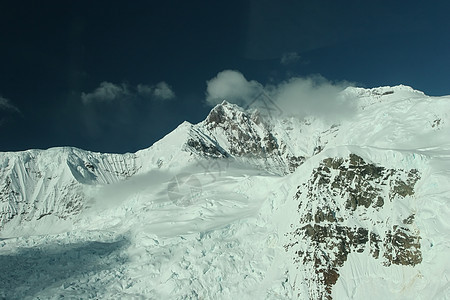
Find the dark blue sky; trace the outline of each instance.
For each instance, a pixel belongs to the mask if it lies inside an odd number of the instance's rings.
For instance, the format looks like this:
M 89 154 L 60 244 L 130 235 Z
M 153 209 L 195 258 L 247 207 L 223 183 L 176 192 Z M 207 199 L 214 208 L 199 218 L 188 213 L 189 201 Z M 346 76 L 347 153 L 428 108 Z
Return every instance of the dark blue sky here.
M 277 83 L 292 77 L 319 74 L 332 81 L 347 80 L 366 87 L 406 84 L 432 95 L 450 94 L 450 19 L 447 15 L 450 10 L 448 1 L 293 1 L 72 1 L 1 1 L 0 6 L 0 151 L 20 150 L 58 146 L 72 146 L 101 152 L 129 152 L 148 147 L 185 120 L 195 123 L 203 120 L 210 108 L 205 103 L 206 82 L 225 69 L 239 70 L 248 80 Z

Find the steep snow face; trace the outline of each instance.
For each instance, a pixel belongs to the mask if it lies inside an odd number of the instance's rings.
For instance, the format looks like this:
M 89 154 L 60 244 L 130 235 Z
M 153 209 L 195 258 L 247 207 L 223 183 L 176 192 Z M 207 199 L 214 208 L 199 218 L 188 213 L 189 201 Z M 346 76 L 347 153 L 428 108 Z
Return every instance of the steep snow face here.
M 85 207 L 90 198 L 85 191 L 88 186 L 107 185 L 123 181 L 135 175 L 143 174 L 152 170 L 175 168 L 185 165 L 189 158 L 189 154 L 181 151 L 183 141 L 186 141 L 187 133 L 192 125 L 185 122 L 171 133 L 148 149 L 142 150 L 132 154 L 106 154 L 91 152 L 69 147 L 44 150 L 31 150 L 20 152 L 12 152 L 0 153 L 0 231 L 5 235 L 16 227 L 27 227 L 28 234 L 39 233 L 34 230 L 36 225 L 33 221 L 38 221 L 45 217 L 54 221 L 70 219 L 70 217 L 79 214 Z M 57 224 L 61 231 L 68 229 L 62 224 Z M 14 221 L 9 225 L 9 229 L 5 231 L 4 227 L 9 221 Z M 50 229 L 47 225 L 43 232 Z
M 448 143 L 448 137 L 449 129 L 448 125 L 449 113 L 448 105 L 449 97 L 430 97 L 406 87 L 401 86 L 397 88 L 382 88 L 367 90 L 351 89 L 343 92 L 358 94 L 362 97 L 357 99 L 361 110 L 351 121 L 343 125 L 334 144 L 339 145 L 345 144 L 354 145 L 364 145 L 389 149 L 403 149 L 407 150 L 421 148 L 426 148 L 436 146 L 440 147 Z
M 0 298 L 50 298 L 54 297 L 176 299 L 246 298 L 251 299 L 420 299 L 450 299 L 449 269 L 450 159 L 450 97 L 430 97 L 405 86 L 370 89 L 348 88 L 341 95 L 356 102 L 356 114 L 337 123 L 311 116 L 301 120 L 293 117 L 267 119 L 256 111 L 248 111 L 226 102 L 215 107 L 203 122 L 193 125 L 186 122 L 148 149 L 125 155 L 94 153 L 72 148 L 59 148 L 0 154 L 0 199 L 1 203 L 0 252 Z
M 123 180 L 135 174 L 139 168 L 136 164 L 136 158 L 134 154 L 124 155 L 109 155 L 88 152 L 73 148 L 54 148 L 45 151 L 33 150 L 15 153 L 0 153 L 1 170 L 0 174 L 1 186 L 0 199 L 1 203 L 0 214 L 0 228 L 11 219 L 16 219 L 16 225 L 24 221 L 37 220 L 50 215 L 58 218 L 65 219 L 80 212 L 86 199 L 85 200 L 82 185 L 109 184 Z

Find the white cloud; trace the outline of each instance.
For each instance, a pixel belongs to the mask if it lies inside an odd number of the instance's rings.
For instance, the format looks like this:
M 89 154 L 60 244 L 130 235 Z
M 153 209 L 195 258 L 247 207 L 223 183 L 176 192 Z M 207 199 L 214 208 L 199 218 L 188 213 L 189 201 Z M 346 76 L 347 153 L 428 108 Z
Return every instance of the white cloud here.
M 8 99 L 1 96 L 0 97 L 0 126 L 4 126 L 2 125 L 6 123 L 16 114 L 21 114 L 21 113 L 17 106 L 14 105 L 11 100 Z
M 151 86 L 143 84 L 138 84 L 137 86 L 137 90 L 140 95 L 152 95 L 153 93 L 153 86 Z
M 163 81 L 153 86 L 150 86 L 142 84 L 138 84 L 137 86 L 137 90 L 140 95 L 149 96 L 151 96 L 157 99 L 165 100 L 169 100 L 175 98 L 175 94 L 171 87 L 165 82 Z
M 301 58 L 298 54 L 297 52 L 287 52 L 289 53 L 284 53 L 281 58 L 281 64 L 286 65 L 297 63 L 300 59 Z
M 258 103 L 259 100 L 269 102 L 276 106 L 276 110 L 281 112 L 285 115 L 294 115 L 302 117 L 307 115 L 311 115 L 328 118 L 332 120 L 337 119 L 351 115 L 353 111 L 353 102 L 349 99 L 344 98 L 340 92 L 350 85 L 348 82 L 334 83 L 329 81 L 320 75 L 307 77 L 295 77 L 275 85 L 269 85 L 265 86 L 253 80 L 249 81 L 238 71 L 227 70 L 220 73 L 215 77 L 207 82 L 206 102 L 212 106 L 220 103 L 223 99 L 239 105 L 243 107 L 261 107 Z M 259 96 L 264 89 L 264 97 Z M 265 96 L 271 101 L 264 100 Z
M 272 88 L 271 95 L 277 104 L 283 111 L 286 114 L 298 115 L 299 116 L 311 115 L 333 119 L 337 119 L 351 115 L 354 109 L 352 100 L 344 98 L 341 92 L 350 85 L 348 82 L 333 83 L 321 76 L 312 76 L 304 78 L 295 77 L 283 82 Z
M 112 102 L 119 99 L 124 98 L 130 94 L 126 85 L 125 84 L 119 85 L 104 81 L 105 82 L 100 83 L 100 86 L 90 93 L 82 93 L 81 98 L 84 104 L 87 104 L 95 102 Z
M 12 104 L 11 100 L 8 99 L 1 96 L 0 97 L 0 110 L 4 110 L 16 112 L 20 112 L 20 110 L 13 104 Z
M 262 91 L 262 86 L 256 80 L 248 81 L 240 72 L 232 70 L 225 70 L 217 74 L 217 76 L 207 82 L 206 100 L 208 104 L 213 105 L 220 103 L 225 100 L 244 106 L 254 100 Z
M 92 103 L 111 103 L 117 101 L 136 98 L 139 96 L 154 99 L 168 100 L 174 98 L 175 94 L 171 87 L 167 83 L 163 81 L 151 86 L 143 84 L 138 84 L 135 88 L 124 83 L 120 84 L 116 84 L 104 81 L 93 92 L 87 93 L 82 92 L 81 97 L 82 101 L 85 105 Z
M 149 116 L 154 114 L 153 109 L 153 104 L 157 101 L 165 100 L 174 98 L 175 94 L 171 88 L 167 83 L 163 82 L 153 85 L 137 84 L 139 85 L 132 85 L 125 83 L 117 84 L 105 81 L 92 91 L 81 93 L 80 100 L 83 104 L 81 117 L 87 130 L 85 131 L 92 137 L 99 137 L 107 133 L 116 132 L 119 134 L 124 134 L 134 130 L 142 124 L 153 124 Z M 165 104 L 161 109 L 169 109 Z
M 174 98 L 175 96 L 175 94 L 169 85 L 165 82 L 159 82 L 155 87 L 154 91 L 154 95 L 158 98 L 165 100 Z

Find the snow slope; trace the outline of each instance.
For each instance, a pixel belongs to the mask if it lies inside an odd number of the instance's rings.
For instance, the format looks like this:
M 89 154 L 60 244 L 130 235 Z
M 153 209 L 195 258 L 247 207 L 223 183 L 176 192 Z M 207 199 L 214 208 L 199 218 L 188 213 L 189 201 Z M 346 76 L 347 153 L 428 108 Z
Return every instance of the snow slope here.
M 186 122 L 148 149 L 125 155 L 95 153 L 73 148 L 57 148 L 0 154 L 0 265 L 0 297 L 8 299 L 107 298 L 156 299 L 346 299 L 450 299 L 449 267 L 450 233 L 449 210 L 450 192 L 450 97 L 429 97 L 404 85 L 372 89 L 348 88 L 341 94 L 355 102 L 357 112 L 350 118 L 334 123 L 312 116 L 300 120 L 294 117 L 266 119 L 256 111 L 248 111 L 226 102 L 215 107 L 204 121 L 194 125 Z

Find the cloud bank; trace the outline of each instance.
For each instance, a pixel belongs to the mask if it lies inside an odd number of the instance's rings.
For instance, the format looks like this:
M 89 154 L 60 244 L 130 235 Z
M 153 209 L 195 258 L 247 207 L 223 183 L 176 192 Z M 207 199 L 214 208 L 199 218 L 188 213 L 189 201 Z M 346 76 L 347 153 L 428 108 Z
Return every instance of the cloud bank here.
M 121 99 L 127 97 L 130 93 L 126 85 L 124 84 L 118 85 L 108 82 L 101 82 L 99 87 L 94 90 L 93 92 L 89 93 L 82 93 L 81 96 L 82 102 L 85 104 L 96 102 L 110 102 Z
M 334 83 L 319 75 L 306 77 L 295 77 L 277 84 L 264 86 L 258 82 L 253 80 L 247 80 L 240 71 L 230 70 L 226 70 L 217 74 L 217 76 L 207 82 L 206 97 L 206 103 L 213 106 L 224 100 L 237 104 L 245 108 L 250 108 L 259 101 L 262 96 L 266 97 L 266 102 L 271 103 L 285 115 L 295 115 L 301 117 L 310 115 L 332 119 L 338 119 L 352 115 L 354 111 L 354 107 L 352 99 L 345 98 L 341 92 L 351 84 L 347 82 Z
M 116 84 L 104 81 L 93 91 L 89 93 L 81 93 L 81 101 L 86 105 L 93 103 L 108 103 L 136 98 L 148 98 L 158 100 L 169 100 L 175 98 L 175 94 L 171 87 L 164 81 L 160 82 L 155 85 L 151 85 L 139 84 L 135 87 L 129 85 L 125 83 L 120 84 Z
M 170 100 L 175 98 L 175 94 L 170 85 L 163 81 L 153 85 L 139 84 L 134 86 L 127 83 L 118 84 L 105 81 L 91 92 L 82 92 L 80 98 L 82 104 L 80 118 L 85 127 L 88 136 L 99 138 L 112 134 L 116 137 L 120 136 L 134 139 L 138 132 L 145 132 L 145 128 L 148 128 L 150 123 L 154 127 L 153 119 L 156 111 L 164 110 L 171 105 Z M 119 144 L 121 142 L 116 138 L 109 139 Z

